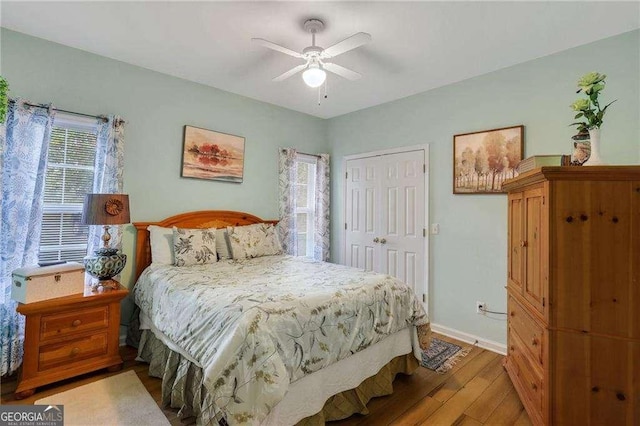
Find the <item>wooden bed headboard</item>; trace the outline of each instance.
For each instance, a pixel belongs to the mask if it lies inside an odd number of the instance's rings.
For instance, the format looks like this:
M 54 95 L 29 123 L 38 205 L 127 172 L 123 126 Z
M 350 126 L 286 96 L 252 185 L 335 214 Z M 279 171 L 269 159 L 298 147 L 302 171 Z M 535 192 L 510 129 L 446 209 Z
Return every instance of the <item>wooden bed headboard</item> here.
M 135 280 L 137 280 L 146 267 L 151 264 L 151 252 L 149 232 L 146 228 L 150 225 L 155 225 L 163 227 L 196 228 L 224 228 L 228 226 L 240 226 L 261 223 L 266 223 L 277 224 L 278 220 L 264 220 L 248 213 L 232 211 L 210 210 L 202 211 L 188 212 L 172 216 L 158 222 L 134 222 L 133 224 L 137 230 L 135 259 L 136 263 Z

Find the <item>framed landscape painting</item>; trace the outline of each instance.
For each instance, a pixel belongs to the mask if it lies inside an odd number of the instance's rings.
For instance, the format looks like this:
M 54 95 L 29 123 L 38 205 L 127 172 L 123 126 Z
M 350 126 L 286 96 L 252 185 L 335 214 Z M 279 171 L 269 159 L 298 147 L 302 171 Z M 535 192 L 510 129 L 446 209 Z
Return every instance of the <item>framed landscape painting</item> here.
M 182 172 L 181 176 L 184 177 L 242 183 L 243 179 L 245 137 L 236 136 L 186 125 L 184 129 Z
M 523 159 L 524 133 L 524 125 L 520 125 L 511 127 L 454 135 L 453 140 L 454 148 L 453 169 L 453 194 L 488 194 L 503 193 L 502 184 L 505 180 L 516 176 L 515 166 Z

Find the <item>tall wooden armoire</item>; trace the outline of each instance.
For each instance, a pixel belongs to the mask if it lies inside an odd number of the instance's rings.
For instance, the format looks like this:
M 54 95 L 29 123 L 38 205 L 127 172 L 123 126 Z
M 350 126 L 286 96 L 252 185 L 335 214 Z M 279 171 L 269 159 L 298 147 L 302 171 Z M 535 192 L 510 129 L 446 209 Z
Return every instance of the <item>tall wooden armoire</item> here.
M 534 424 L 575 425 L 640 425 L 640 267 L 640 166 L 585 166 L 581 167 L 545 167 L 527 172 L 503 185 L 508 192 L 508 351 L 505 366 L 531 419 Z

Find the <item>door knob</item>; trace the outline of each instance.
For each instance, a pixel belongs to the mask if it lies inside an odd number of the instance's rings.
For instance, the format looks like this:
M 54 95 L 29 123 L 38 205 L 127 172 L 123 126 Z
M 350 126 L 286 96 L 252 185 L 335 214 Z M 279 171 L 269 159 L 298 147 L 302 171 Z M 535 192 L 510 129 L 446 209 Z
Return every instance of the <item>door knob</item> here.
M 374 243 L 378 243 L 380 241 L 378 237 L 375 237 L 373 240 Z
M 380 239 L 380 243 L 383 244 L 387 243 L 386 242 L 386 240 L 387 239 L 384 238 Z

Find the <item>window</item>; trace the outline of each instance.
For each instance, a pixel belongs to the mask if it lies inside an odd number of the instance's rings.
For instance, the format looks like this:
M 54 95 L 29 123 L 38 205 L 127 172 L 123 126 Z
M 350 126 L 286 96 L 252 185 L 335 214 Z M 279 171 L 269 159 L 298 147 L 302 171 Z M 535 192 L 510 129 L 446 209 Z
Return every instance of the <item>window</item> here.
M 296 190 L 296 216 L 297 238 L 297 251 L 298 255 L 303 256 L 313 257 L 314 251 L 314 236 L 316 208 L 315 193 L 316 158 L 312 156 L 302 154 L 298 154 L 296 159 L 297 165 Z
M 81 224 L 82 210 L 85 194 L 92 192 L 93 185 L 97 132 L 95 121 L 58 113 L 52 128 L 45 181 L 42 228 L 39 258 L 40 262 L 64 260 L 81 262 L 87 251 L 88 226 Z

